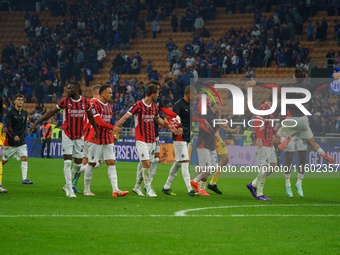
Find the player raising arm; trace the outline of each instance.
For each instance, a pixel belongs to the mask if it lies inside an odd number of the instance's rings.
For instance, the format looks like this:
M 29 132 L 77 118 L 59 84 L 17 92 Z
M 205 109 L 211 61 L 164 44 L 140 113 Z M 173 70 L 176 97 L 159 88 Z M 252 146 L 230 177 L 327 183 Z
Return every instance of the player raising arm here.
M 76 197 L 72 188 L 72 178 L 71 169 L 72 159 L 74 156 L 74 161 L 73 172 L 79 171 L 82 162 L 84 146 L 83 133 L 84 133 L 83 124 L 84 114 L 86 113 L 89 120 L 95 131 L 93 139 L 96 140 L 98 137 L 98 128 L 92 113 L 89 100 L 79 95 L 80 85 L 78 82 L 69 82 L 67 90 L 67 96 L 60 101 L 57 106 L 47 112 L 36 122 L 32 125 L 28 132 L 31 133 L 36 127 L 40 123 L 50 118 L 61 109 L 64 109 L 63 113 L 62 138 L 62 149 L 64 157 L 64 175 L 66 183 L 63 188 L 63 190 L 66 194 L 67 197 Z
M 141 186 L 143 179 L 147 190 L 147 197 L 157 197 L 157 195 L 151 186 L 150 175 L 150 166 L 154 159 L 156 143 L 155 129 L 154 122 L 156 122 L 167 129 L 170 125 L 159 117 L 158 107 L 154 102 L 156 101 L 159 95 L 159 91 L 158 86 L 152 84 L 147 87 L 145 99 L 141 100 L 134 104 L 122 118 L 116 122 L 116 127 L 120 127 L 127 119 L 134 115 L 136 148 L 137 148 L 138 155 L 143 167 L 141 171 L 138 171 L 136 184 L 132 191 L 140 196 L 144 196 L 141 189 Z

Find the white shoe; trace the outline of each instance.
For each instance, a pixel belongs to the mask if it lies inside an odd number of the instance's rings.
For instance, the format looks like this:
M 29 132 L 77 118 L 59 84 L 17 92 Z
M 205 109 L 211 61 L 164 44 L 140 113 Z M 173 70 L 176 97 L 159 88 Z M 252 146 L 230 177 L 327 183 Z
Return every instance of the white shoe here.
M 90 191 L 85 191 L 84 190 L 83 195 L 88 196 L 95 196 L 95 194 Z
M 67 197 L 76 198 L 77 197 L 74 192 L 72 188 L 70 192 L 69 190 L 69 196 Z
M 139 196 L 145 196 L 143 193 L 141 188 L 135 188 L 135 186 L 132 190 L 133 192 Z
M 293 197 L 293 192 L 292 194 L 291 186 L 286 186 L 286 193 L 288 197 Z
M 302 186 L 297 184 L 296 183 L 295 187 L 297 190 L 298 195 L 301 197 L 305 196 L 304 195 L 302 188 Z
M 147 196 L 150 197 L 157 197 L 157 196 L 156 192 L 152 189 L 151 189 L 147 192 Z
M 68 189 L 66 185 L 67 184 L 65 184 L 62 189 L 65 193 L 67 197 L 71 197 L 74 198 L 77 196 L 73 193 L 75 192 L 73 190 L 71 186 L 71 189 Z

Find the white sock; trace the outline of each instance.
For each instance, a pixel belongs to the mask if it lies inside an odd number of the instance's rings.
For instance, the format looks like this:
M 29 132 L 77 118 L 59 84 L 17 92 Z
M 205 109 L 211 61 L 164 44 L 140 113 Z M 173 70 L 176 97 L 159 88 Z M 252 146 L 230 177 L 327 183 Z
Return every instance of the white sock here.
M 112 166 L 108 166 L 108 176 L 111 183 L 112 188 L 113 192 L 120 190 L 118 188 L 117 175 L 116 170 L 116 166 L 114 165 L 110 165 Z
M 84 180 L 84 192 L 90 192 L 90 184 L 94 167 L 90 166 L 92 165 L 87 164 L 86 166 Z
M 290 179 L 291 177 L 291 173 L 285 173 L 284 175 L 285 179 L 286 187 L 290 187 L 291 185 Z
M 143 181 L 142 168 L 143 168 L 142 166 L 142 162 L 139 162 L 138 166 L 137 167 L 137 174 L 135 187 L 136 189 L 140 189 L 141 187 L 141 185 Z
M 82 173 L 84 173 L 86 168 L 87 164 L 86 165 L 82 164 L 81 165 L 79 172 Z
M 98 162 L 97 162 L 94 168 L 95 169 L 101 166 L 102 165 Z
M 297 176 L 297 183 L 295 184 L 299 185 L 302 185 L 302 180 L 304 177 L 304 173 L 298 173 Z
M 152 184 L 152 182 L 156 172 L 158 161 L 159 163 L 159 158 L 155 158 L 154 160 L 155 161 L 151 163 L 150 172 L 150 180 Z
M 202 181 L 201 179 L 200 184 L 200 188 L 199 189 L 200 191 L 205 190 L 206 182 L 207 181 Z
M 70 160 L 64 160 L 64 175 L 67 189 L 70 190 L 72 190 L 72 178 L 71 167 L 72 161 Z
M 200 182 L 202 175 L 202 173 L 201 173 L 195 177 L 194 182 L 196 183 Z
M 28 163 L 23 161 L 21 163 L 22 179 L 24 180 L 27 179 L 27 175 Z
M 265 172 L 261 166 L 259 174 L 257 178 L 258 179 L 257 188 L 257 196 L 259 196 L 263 195 L 263 189 L 265 182 Z
M 188 191 L 189 193 L 192 189 L 192 187 L 190 183 L 190 178 L 189 167 L 189 163 L 181 163 L 181 169 L 183 178 Z
M 147 192 L 151 189 L 150 174 L 150 169 L 146 168 L 142 168 L 142 174 L 144 182 L 144 183 L 146 187 Z
M 255 187 L 257 187 L 258 180 L 257 176 L 252 182 L 252 186 Z
M 77 164 L 75 162 L 71 172 L 72 176 L 72 181 L 75 180 L 75 179 L 77 176 L 79 172 L 82 165 L 81 164 Z
M 175 162 L 172 166 L 169 172 L 169 175 L 165 185 L 164 184 L 164 189 L 169 189 L 173 181 L 177 175 L 178 171 L 181 166 L 182 165 L 178 162 Z M 182 170 L 183 172 L 183 169 Z
M 317 151 L 317 152 L 319 155 L 324 154 L 325 154 L 325 151 L 320 147 Z

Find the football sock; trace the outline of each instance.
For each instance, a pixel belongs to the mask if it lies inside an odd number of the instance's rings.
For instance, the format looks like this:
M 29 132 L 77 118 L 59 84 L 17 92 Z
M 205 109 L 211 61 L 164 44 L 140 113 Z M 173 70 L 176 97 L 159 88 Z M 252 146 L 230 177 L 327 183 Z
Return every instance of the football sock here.
M 259 174 L 257 180 L 258 178 L 257 187 L 257 196 L 259 196 L 263 195 L 263 189 L 265 182 L 265 172 L 261 166 Z
M 190 178 L 189 167 L 189 163 L 181 163 L 181 169 L 183 178 L 188 191 L 189 193 L 192 189 L 192 187 L 190 183 Z
M 205 190 L 206 182 L 207 181 L 202 181 L 201 179 L 200 184 L 200 188 L 199 189 L 200 191 Z
M 154 177 L 156 172 L 158 161 L 159 163 L 159 158 L 155 158 L 154 160 L 155 161 L 151 163 L 150 172 L 150 182 L 152 183 Z
M 217 169 L 216 173 L 215 171 L 212 178 L 210 182 L 210 185 L 216 185 L 217 181 L 221 174 L 221 172 L 220 167 L 218 171 Z
M 146 188 L 147 192 L 151 189 L 150 176 L 150 169 L 146 168 L 142 168 L 142 174 L 143 178 Z
M 255 187 L 257 187 L 258 180 L 257 176 L 252 182 L 252 186 Z
M 317 152 L 319 155 L 324 154 L 325 154 L 324 150 L 320 147 L 317 151 Z
M 297 183 L 295 184 L 300 185 L 302 185 L 302 179 L 304 178 L 304 174 L 302 173 L 298 173 L 297 176 Z
M 118 188 L 117 178 L 116 167 L 115 165 L 110 165 L 112 166 L 108 166 L 108 176 L 111 183 L 112 188 L 113 192 L 120 190 Z
M 290 179 L 291 177 L 291 173 L 285 173 L 284 175 L 285 179 L 286 187 L 290 187 L 291 185 Z
M 27 173 L 28 163 L 23 161 L 21 163 L 22 179 L 24 180 L 27 179 Z
M 86 165 L 82 164 L 81 165 L 79 172 L 82 173 L 84 173 L 86 168 L 87 163 Z
M 84 192 L 90 192 L 90 184 L 94 167 L 90 166 L 92 165 L 87 164 L 85 171 L 84 182 Z
M 71 173 L 72 175 L 72 181 L 75 180 L 80 170 L 81 166 L 81 164 L 78 164 L 74 163 Z
M 172 166 L 170 170 L 168 178 L 165 185 L 164 184 L 164 189 L 169 189 L 173 181 L 177 175 L 179 168 L 180 170 L 181 164 L 179 162 L 175 162 Z M 183 167 L 182 170 L 183 172 Z M 189 182 L 190 184 L 190 179 Z
M 98 162 L 97 162 L 94 168 L 95 169 L 101 166 L 102 165 Z
M 64 175 L 67 189 L 70 190 L 72 190 L 72 180 L 71 167 L 72 161 L 70 160 L 64 160 Z
M 141 187 L 142 182 L 143 182 L 142 168 L 142 164 L 140 161 L 137 167 L 137 174 L 135 188 L 140 189 Z
M 194 179 L 194 182 L 197 183 L 201 180 L 202 176 L 202 173 L 198 174 Z

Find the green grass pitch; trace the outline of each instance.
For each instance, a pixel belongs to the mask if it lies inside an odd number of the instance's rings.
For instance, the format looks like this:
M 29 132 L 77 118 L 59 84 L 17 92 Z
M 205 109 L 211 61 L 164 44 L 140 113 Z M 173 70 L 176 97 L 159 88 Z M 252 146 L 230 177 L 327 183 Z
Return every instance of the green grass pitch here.
M 189 197 L 180 171 L 171 188 L 178 195 L 174 197 L 164 195 L 161 190 L 166 180 L 170 166 L 159 164 L 153 185 L 158 194 L 157 198 L 139 197 L 132 193 L 125 197 L 111 198 L 111 187 L 107 175 L 107 168 L 105 164 L 94 171 L 91 188 L 96 197 L 85 197 L 81 195 L 74 199 L 67 198 L 61 189 L 64 183 L 63 170 L 63 160 L 29 158 L 28 167 L 28 178 L 33 181 L 34 185 L 21 185 L 21 177 L 20 162 L 12 159 L 3 169 L 3 184 L 9 193 L 0 195 L 0 254 L 7 254 L 174 254 L 340 254 L 340 203 L 339 178 L 305 178 L 303 182 L 305 197 L 301 198 L 294 192 L 294 198 L 288 198 L 285 193 L 283 178 L 270 178 L 266 181 L 265 193 L 272 201 L 256 201 L 251 196 L 245 185 L 252 179 L 236 178 L 219 180 L 218 185 L 223 195 L 211 194 L 211 197 Z M 137 164 L 117 162 L 118 182 L 120 189 L 130 191 L 135 182 Z M 205 209 L 185 212 L 186 217 L 174 216 L 180 211 L 197 208 Z M 83 175 L 78 184 L 79 191 L 83 189 Z

